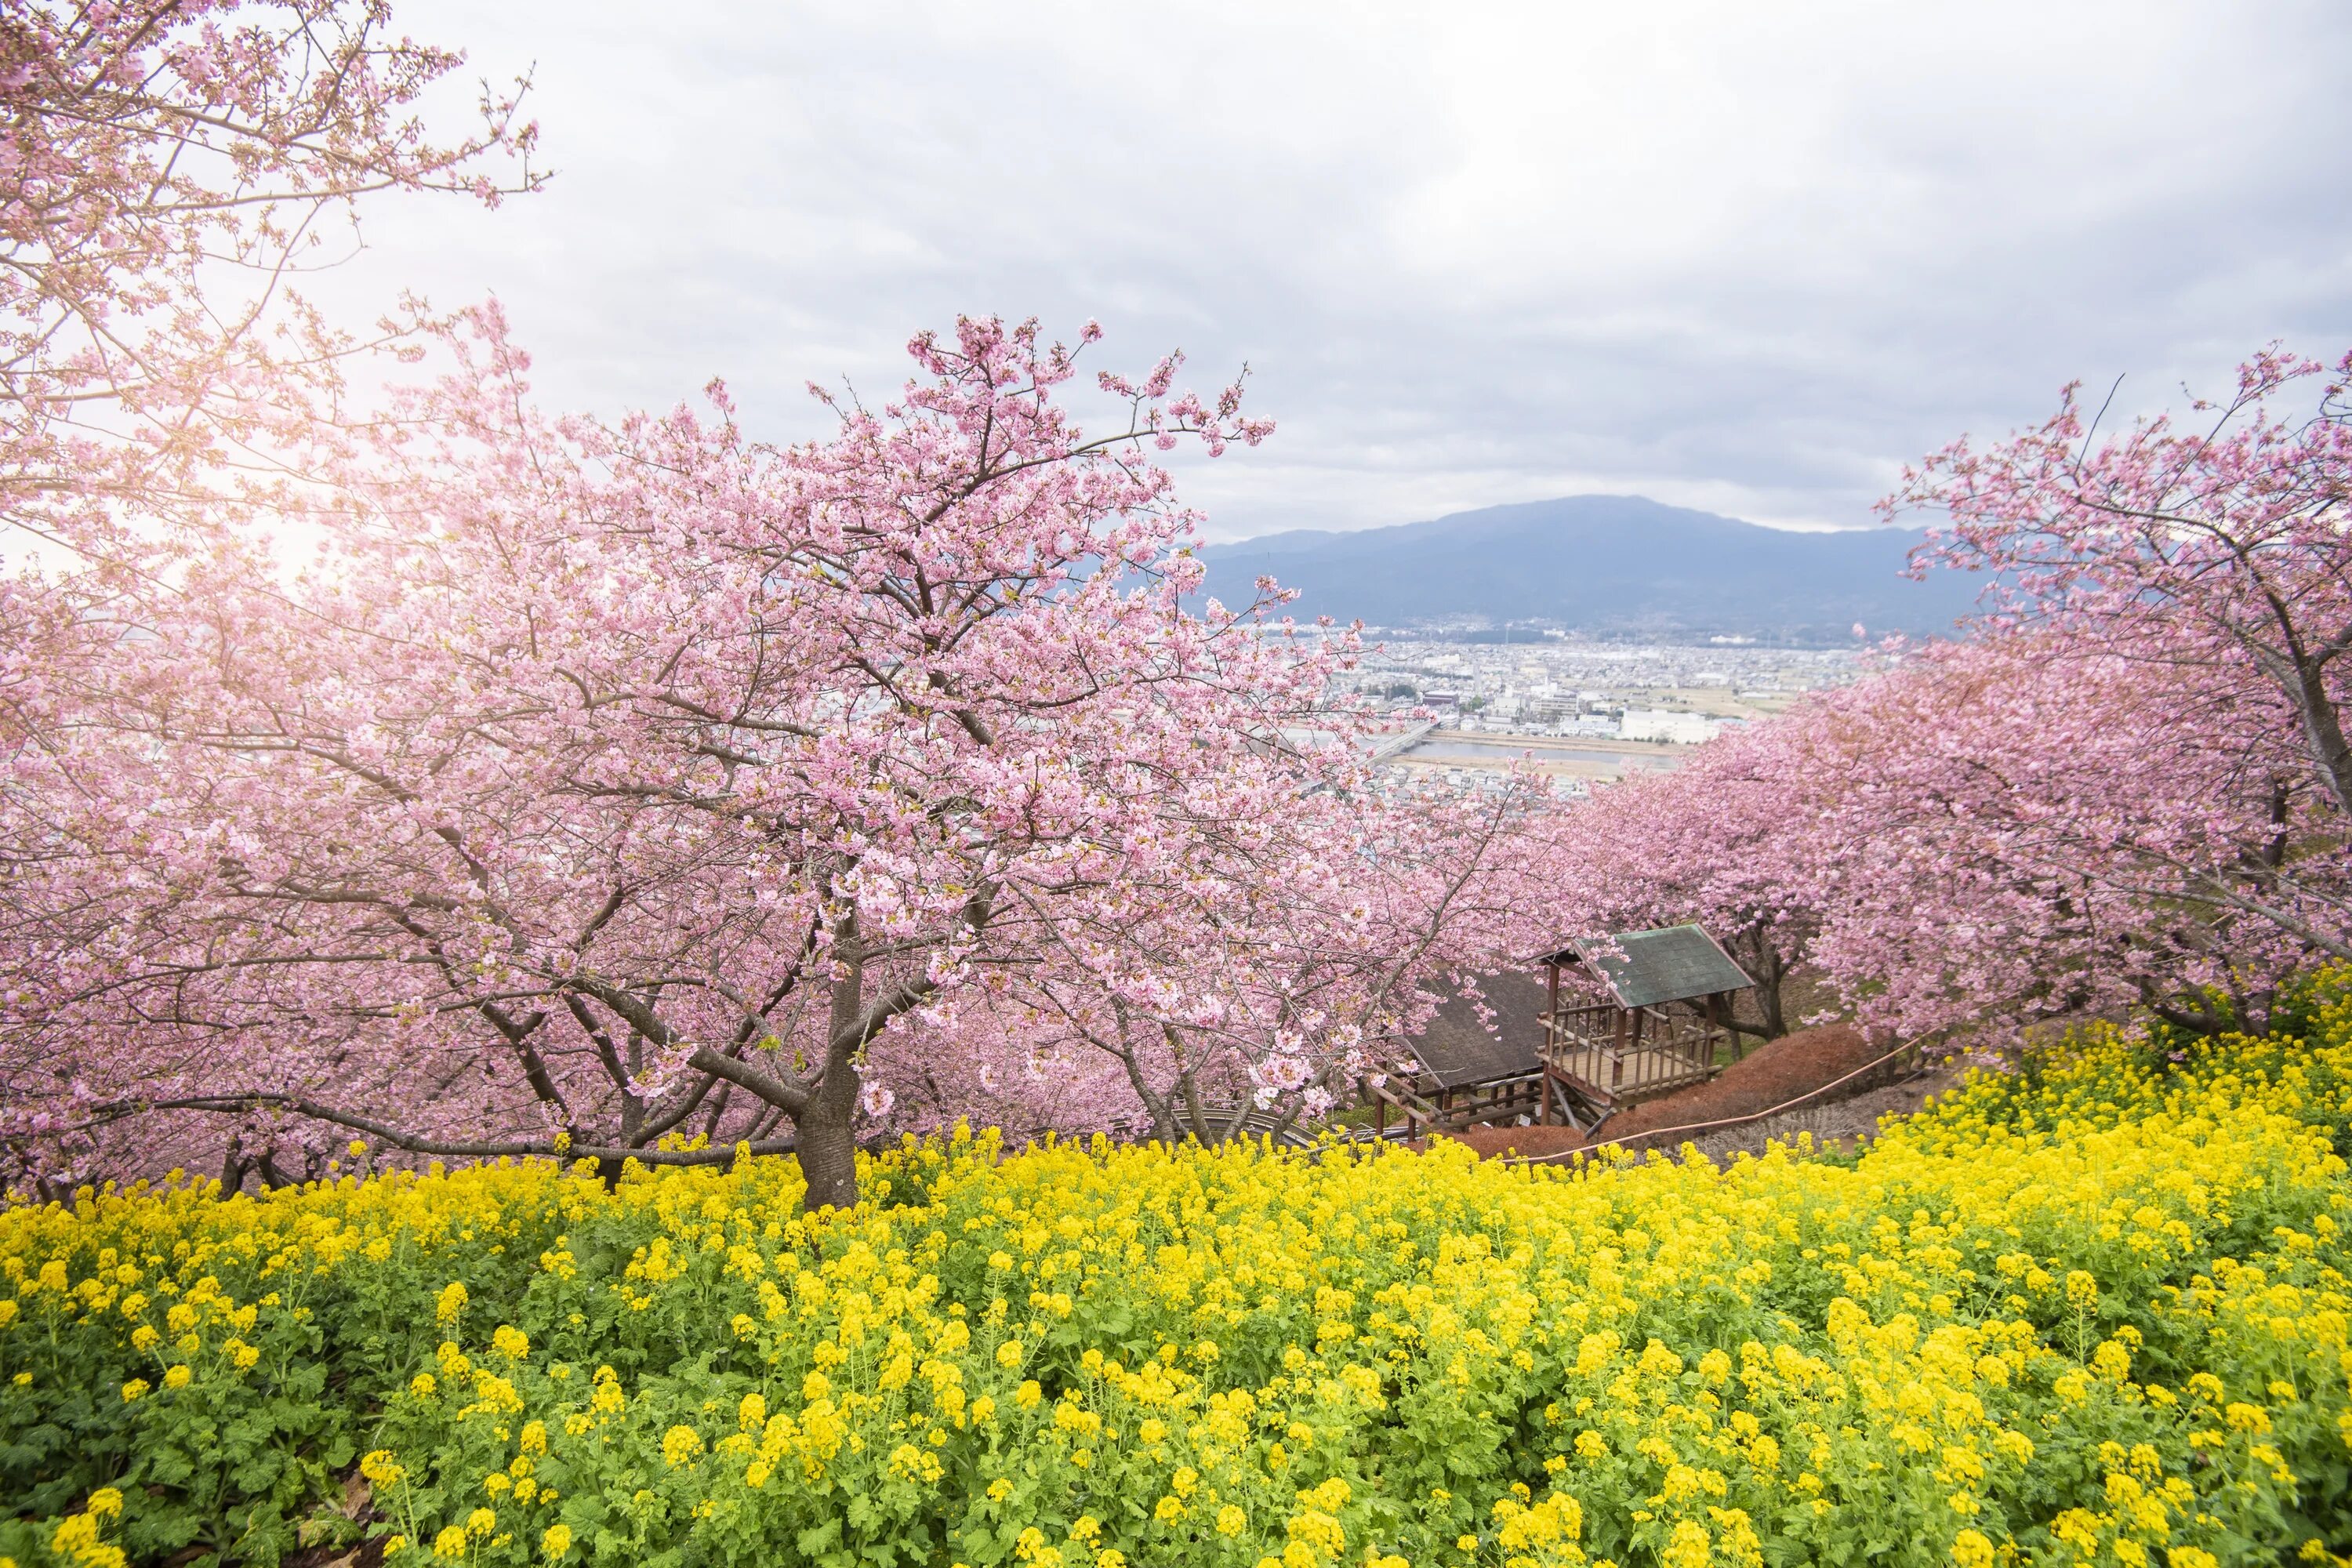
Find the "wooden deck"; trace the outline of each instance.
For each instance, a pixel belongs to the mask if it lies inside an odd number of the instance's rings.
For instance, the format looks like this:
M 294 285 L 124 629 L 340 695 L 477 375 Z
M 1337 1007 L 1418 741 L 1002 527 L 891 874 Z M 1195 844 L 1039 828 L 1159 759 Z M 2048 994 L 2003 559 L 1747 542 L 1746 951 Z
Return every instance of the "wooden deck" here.
M 1653 1015 L 1658 1034 L 1644 1039 L 1639 1024 L 1629 1033 L 1612 1029 L 1619 1015 L 1605 1005 L 1566 1007 L 1547 1016 L 1549 1037 L 1543 1053 L 1547 1068 L 1570 1089 L 1603 1108 L 1615 1108 L 1708 1079 L 1717 1070 L 1711 1034 L 1702 1026 L 1677 1027 Z
M 1673 1049 L 1650 1047 L 1626 1050 L 1579 1042 L 1551 1052 L 1549 1058 L 1555 1073 L 1611 1104 L 1624 1104 L 1710 1079 L 1716 1070 L 1712 1063 L 1699 1061 Z

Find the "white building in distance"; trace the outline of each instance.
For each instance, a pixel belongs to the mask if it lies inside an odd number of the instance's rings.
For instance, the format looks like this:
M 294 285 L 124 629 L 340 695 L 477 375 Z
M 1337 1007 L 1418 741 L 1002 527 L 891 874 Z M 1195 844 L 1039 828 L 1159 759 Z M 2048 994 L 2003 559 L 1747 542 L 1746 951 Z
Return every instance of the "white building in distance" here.
M 1629 708 L 1623 712 L 1618 727 L 1618 738 L 1623 740 L 1695 745 L 1715 738 L 1721 726 L 1717 721 L 1700 715 L 1655 710 Z

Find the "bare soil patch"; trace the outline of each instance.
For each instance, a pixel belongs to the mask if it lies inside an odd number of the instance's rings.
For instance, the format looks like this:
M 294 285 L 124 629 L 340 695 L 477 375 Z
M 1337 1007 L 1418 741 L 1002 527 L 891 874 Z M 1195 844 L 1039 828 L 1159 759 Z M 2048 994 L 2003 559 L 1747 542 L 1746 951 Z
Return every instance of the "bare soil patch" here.
M 1760 1155 L 1771 1142 L 1793 1142 L 1801 1133 L 1811 1134 L 1817 1145 L 1851 1147 L 1875 1135 L 1882 1117 L 1915 1113 L 1927 1099 L 1954 1086 L 1961 1075 L 1957 1068 L 1941 1067 L 1908 1075 L 1900 1081 L 1848 1098 L 1811 1102 L 1798 1110 L 1689 1140 L 1701 1153 L 1718 1162 L 1742 1152 Z M 1682 1142 L 1680 1136 L 1660 1142 Z
M 1481 1126 L 1439 1134 L 1468 1145 L 1483 1159 L 1509 1154 L 1538 1156 L 1562 1153 L 1587 1145 L 1587 1135 L 1578 1129 L 1558 1126 Z

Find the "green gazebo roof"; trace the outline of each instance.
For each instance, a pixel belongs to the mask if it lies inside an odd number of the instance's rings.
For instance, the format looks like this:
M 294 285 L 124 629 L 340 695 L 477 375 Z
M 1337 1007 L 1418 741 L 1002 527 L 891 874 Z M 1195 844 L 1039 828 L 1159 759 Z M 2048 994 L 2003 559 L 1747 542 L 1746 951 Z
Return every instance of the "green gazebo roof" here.
M 1549 963 L 1581 963 L 1594 969 L 1620 1005 L 1633 1009 L 1695 999 L 1750 987 L 1754 983 L 1701 926 L 1685 924 L 1654 930 L 1616 933 L 1606 941 L 1580 940 L 1542 960 Z

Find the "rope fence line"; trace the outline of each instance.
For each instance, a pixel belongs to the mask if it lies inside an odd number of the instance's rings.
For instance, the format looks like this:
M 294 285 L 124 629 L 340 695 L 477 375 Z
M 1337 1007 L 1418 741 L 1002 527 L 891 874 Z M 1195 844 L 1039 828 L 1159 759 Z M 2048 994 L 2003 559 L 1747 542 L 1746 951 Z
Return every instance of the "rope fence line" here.
M 1764 1120 L 1788 1111 L 1880 1068 L 1918 1047 L 1928 1037 L 1925 1032 L 1901 1043 L 1881 1056 L 1825 1084 L 1762 1110 L 1718 1120 L 1652 1130 L 1581 1145 L 1549 1154 L 1531 1156 L 1507 1155 L 1501 1162 L 1507 1164 L 1549 1163 L 1591 1154 L 1601 1149 L 1622 1146 L 1634 1140 L 1660 1139 L 1671 1134 L 1720 1131 Z

